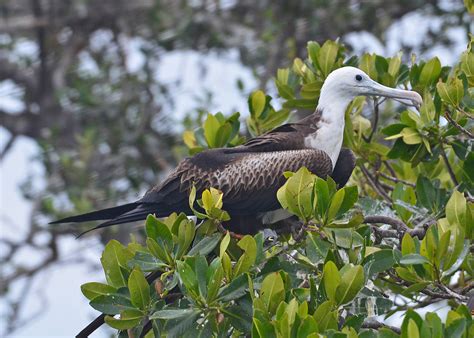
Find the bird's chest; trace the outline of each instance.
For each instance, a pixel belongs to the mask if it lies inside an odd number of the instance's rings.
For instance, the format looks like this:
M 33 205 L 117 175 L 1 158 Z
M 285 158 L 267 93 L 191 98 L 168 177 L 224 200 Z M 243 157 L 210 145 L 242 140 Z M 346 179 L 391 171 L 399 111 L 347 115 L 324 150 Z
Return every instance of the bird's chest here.
M 308 135 L 305 139 L 305 146 L 315 149 L 321 150 L 328 154 L 331 159 L 333 169 L 334 168 L 338 158 L 341 148 L 343 140 L 344 124 L 332 123 L 318 123 L 318 129 L 315 133 Z

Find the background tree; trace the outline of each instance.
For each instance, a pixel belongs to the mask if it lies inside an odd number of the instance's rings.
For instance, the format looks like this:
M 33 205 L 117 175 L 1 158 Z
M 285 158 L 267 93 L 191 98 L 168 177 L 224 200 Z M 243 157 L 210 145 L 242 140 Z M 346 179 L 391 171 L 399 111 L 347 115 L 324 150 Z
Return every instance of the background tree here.
M 311 39 L 322 41 L 342 37 L 351 32 L 370 31 L 384 43 L 384 33 L 389 25 L 409 13 L 415 11 L 438 17 L 441 24 L 424 39 L 424 44 L 415 48 L 422 51 L 434 44 L 450 44 L 445 27 L 459 26 L 469 32 L 469 16 L 459 1 L 449 5 L 436 1 L 402 1 L 388 4 L 383 1 L 360 2 L 338 1 L 261 2 L 241 1 L 235 3 L 155 1 L 25 1 L 4 1 L 0 6 L 2 17 L 0 25 L 2 49 L 0 56 L 0 79 L 14 89 L 10 95 L 23 102 L 21 111 L 0 110 L 2 126 L 10 136 L 2 151 L 2 157 L 6 156 L 16 140 L 21 137 L 32 138 L 42 150 L 37 159 L 45 169 L 45 188 L 36 191 L 28 181 L 22 192 L 36 203 L 27 235 L 22 241 L 1 240 L 5 248 L 1 264 L 9 267 L 2 275 L 2 292 L 6 293 L 17 280 L 34 278 L 37 272 L 59 260 L 58 239 L 71 233 L 70 228 L 51 229 L 45 226 L 45 218 L 58 217 L 67 210 L 79 212 L 109 206 L 134 197 L 153 183 L 184 154 L 183 149 L 174 147 L 180 137 L 179 129 L 168 116 L 178 98 L 174 84 L 162 83 L 153 73 L 164 54 L 178 50 L 196 50 L 203 54 L 213 51 L 238 50 L 241 62 L 255 71 L 261 88 L 265 88 L 280 67 L 291 64 L 294 57 L 306 55 L 306 42 Z M 45 259 L 36 266 L 26 268 L 12 264 L 21 248 L 30 246 L 43 251 Z M 145 60 L 139 69 L 131 69 L 129 45 L 138 42 Z M 276 84 L 283 99 L 288 99 L 287 108 L 310 109 L 315 102 L 295 101 L 284 96 Z M 21 296 L 11 304 L 9 330 L 13 330 L 19 306 L 23 300 Z M 202 121 L 193 117 L 185 122 L 188 128 L 200 125 Z M 114 237 L 124 240 L 128 234 L 128 228 L 122 228 Z M 295 84 L 284 82 L 284 75 L 277 76 L 281 88 Z M 110 231 L 100 234 L 105 244 L 111 236 Z M 376 181 L 371 186 L 377 192 L 384 183 Z M 296 69 L 292 76 L 301 76 L 303 70 Z M 46 235 L 48 240 L 39 244 L 37 239 Z M 298 100 L 306 94 L 293 93 Z M 27 54 L 21 51 L 29 45 Z M 360 129 L 365 121 L 360 117 Z

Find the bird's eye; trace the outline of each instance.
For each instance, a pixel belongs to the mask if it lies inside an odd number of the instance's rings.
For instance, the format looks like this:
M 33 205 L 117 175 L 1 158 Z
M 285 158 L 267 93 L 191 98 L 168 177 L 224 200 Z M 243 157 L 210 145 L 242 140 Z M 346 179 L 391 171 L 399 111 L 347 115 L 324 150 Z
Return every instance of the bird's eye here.
M 362 80 L 362 76 L 358 74 L 358 75 L 355 76 L 355 78 L 357 81 L 361 81 Z

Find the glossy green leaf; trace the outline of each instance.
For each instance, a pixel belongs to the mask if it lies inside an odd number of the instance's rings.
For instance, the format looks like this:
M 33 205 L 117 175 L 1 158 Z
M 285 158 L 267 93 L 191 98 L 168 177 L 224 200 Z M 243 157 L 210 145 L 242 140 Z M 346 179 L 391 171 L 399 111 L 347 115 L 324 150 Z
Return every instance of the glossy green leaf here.
M 245 235 L 238 243 L 238 245 L 244 252 L 237 262 L 235 266 L 233 275 L 236 276 L 240 275 L 240 274 L 248 271 L 252 267 L 255 262 L 257 254 L 257 246 L 254 238 L 249 235 Z
M 351 266 L 344 270 L 341 270 L 341 279 L 340 283 L 337 287 L 335 293 L 335 298 L 337 303 L 341 305 L 352 301 L 362 288 L 365 280 L 363 267 L 359 265 L 355 266 Z
M 172 319 L 178 319 L 187 317 L 193 314 L 197 311 L 194 309 L 163 309 L 165 310 L 160 310 L 153 313 L 149 318 L 152 319 L 163 319 L 167 320 Z
M 144 315 L 141 311 L 137 310 L 124 310 L 121 314 L 119 319 L 109 316 L 105 316 L 104 320 L 107 324 L 113 328 L 120 330 L 126 330 L 137 326 L 144 317 Z
M 280 302 L 284 300 L 284 292 L 285 294 L 284 284 L 281 276 L 279 272 L 274 272 L 267 275 L 264 279 L 261 286 L 260 295 L 261 298 L 266 307 L 266 310 L 270 313 L 274 313 Z
M 323 273 L 323 279 L 325 291 L 327 296 L 330 301 L 336 302 L 336 290 L 341 282 L 341 277 L 338 269 L 336 265 L 332 261 L 328 261 L 324 266 Z
M 132 253 L 116 240 L 111 240 L 106 246 L 101 257 L 101 261 L 108 283 L 113 286 L 117 288 L 122 287 L 127 285 L 128 273 L 128 269 L 127 262 L 133 257 Z
M 215 233 L 211 235 L 206 237 L 205 237 L 191 248 L 191 249 L 188 253 L 188 255 L 192 256 L 197 254 L 205 256 L 206 255 L 212 251 L 216 247 L 220 240 L 222 235 L 219 233 Z
M 463 194 L 456 190 L 453 193 L 446 206 L 446 216 L 450 224 L 453 225 L 465 226 L 466 214 L 466 200 Z
M 402 256 L 400 259 L 400 264 L 405 265 L 424 264 L 428 264 L 430 263 L 429 259 L 419 254 L 409 254 Z
M 245 295 L 246 291 L 248 287 L 248 278 L 246 274 L 242 274 L 235 278 L 227 285 L 220 290 L 218 295 L 218 299 L 223 302 L 225 302 L 237 299 Z
M 85 297 L 89 299 L 90 300 L 92 300 L 97 297 L 103 295 L 109 295 L 116 292 L 118 290 L 117 289 L 109 285 L 101 283 L 93 282 L 89 282 L 91 283 L 86 283 L 82 285 L 81 286 L 81 290 Z
M 420 84 L 424 87 L 428 86 L 436 82 L 441 72 L 441 64 L 438 58 L 436 57 L 435 57 L 430 60 L 424 65 L 420 74 L 419 81 Z
M 145 278 L 142 271 L 136 267 L 131 273 L 128 280 L 128 286 L 130 293 L 131 301 L 133 305 L 140 309 L 144 309 L 147 308 L 150 302 L 150 288 L 148 283 Z
M 327 40 L 318 51 L 317 61 L 321 71 L 324 77 L 327 77 L 334 67 L 336 60 L 337 55 L 339 48 L 338 44 L 335 41 Z

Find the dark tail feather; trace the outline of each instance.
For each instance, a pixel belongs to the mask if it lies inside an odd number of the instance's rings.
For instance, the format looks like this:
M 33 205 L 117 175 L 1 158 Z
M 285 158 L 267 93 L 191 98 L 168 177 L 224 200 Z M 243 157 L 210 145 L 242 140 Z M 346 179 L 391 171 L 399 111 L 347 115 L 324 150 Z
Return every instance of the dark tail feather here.
M 100 210 L 92 212 L 65 218 L 48 223 L 50 224 L 71 223 L 92 221 L 101 220 L 106 220 L 115 218 L 136 208 L 141 204 L 137 202 L 122 205 L 115 207 Z
M 149 203 L 143 204 L 136 203 L 135 208 L 129 211 L 122 214 L 115 218 L 102 223 L 93 228 L 90 229 L 78 235 L 76 238 L 78 238 L 91 231 L 110 226 L 115 225 L 127 223 L 137 221 L 144 220 L 149 214 L 153 214 L 157 212 L 158 205 L 153 203 Z

